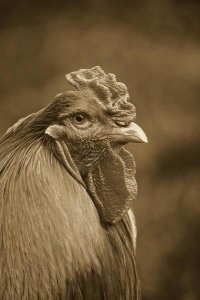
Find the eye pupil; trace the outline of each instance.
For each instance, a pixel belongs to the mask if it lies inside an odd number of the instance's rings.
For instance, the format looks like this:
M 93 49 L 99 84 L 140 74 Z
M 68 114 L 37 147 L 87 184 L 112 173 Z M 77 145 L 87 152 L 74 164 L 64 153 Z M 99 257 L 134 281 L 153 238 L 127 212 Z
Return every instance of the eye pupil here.
M 81 115 L 76 115 L 75 117 L 75 121 L 78 123 L 82 123 L 84 120 L 85 119 L 83 115 L 79 114 Z

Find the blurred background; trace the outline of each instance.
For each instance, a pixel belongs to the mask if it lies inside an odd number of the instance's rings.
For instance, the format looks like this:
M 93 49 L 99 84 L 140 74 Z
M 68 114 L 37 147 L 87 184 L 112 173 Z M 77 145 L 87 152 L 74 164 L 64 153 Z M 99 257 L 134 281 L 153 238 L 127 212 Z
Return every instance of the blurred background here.
M 0 66 L 1 70 L 0 83 L 0 135 L 18 119 L 42 108 L 57 94 L 68 89 L 64 77 L 66 73 L 83 68 L 90 68 L 98 64 L 107 72 L 115 73 L 118 79 L 127 85 L 131 98 L 137 109 L 137 122 L 145 131 L 149 139 L 149 144 L 136 144 L 127 146 L 134 155 L 137 163 L 137 179 L 139 186 L 139 194 L 134 206 L 138 229 L 137 259 L 142 285 L 144 300 L 167 300 L 171 299 L 192 300 L 200 299 L 200 254 L 200 145 L 199 136 L 200 126 L 199 122 L 200 94 L 200 1 L 162 0 L 147 1 L 143 0 L 115 1 L 98 0 L 40 1 L 22 1 L 0 0 Z

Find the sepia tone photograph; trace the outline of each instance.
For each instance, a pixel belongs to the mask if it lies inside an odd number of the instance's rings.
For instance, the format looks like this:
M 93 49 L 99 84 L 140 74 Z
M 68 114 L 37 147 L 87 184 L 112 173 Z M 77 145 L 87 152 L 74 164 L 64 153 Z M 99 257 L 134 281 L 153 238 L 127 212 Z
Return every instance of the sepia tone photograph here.
M 0 300 L 170 300 L 200 300 L 199 270 L 200 266 L 200 125 L 200 2 L 193 0 L 188 1 L 172 0 L 122 0 L 66 0 L 56 1 L 0 0 L 0 64 L 1 68 L 0 85 Z

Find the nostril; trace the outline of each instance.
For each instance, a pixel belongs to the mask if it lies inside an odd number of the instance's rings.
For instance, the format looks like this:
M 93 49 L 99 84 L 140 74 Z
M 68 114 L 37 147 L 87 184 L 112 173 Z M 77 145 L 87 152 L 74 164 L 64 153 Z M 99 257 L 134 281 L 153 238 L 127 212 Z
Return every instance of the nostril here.
M 130 123 L 128 123 L 124 121 L 115 121 L 115 124 L 120 126 L 123 127 L 128 127 Z

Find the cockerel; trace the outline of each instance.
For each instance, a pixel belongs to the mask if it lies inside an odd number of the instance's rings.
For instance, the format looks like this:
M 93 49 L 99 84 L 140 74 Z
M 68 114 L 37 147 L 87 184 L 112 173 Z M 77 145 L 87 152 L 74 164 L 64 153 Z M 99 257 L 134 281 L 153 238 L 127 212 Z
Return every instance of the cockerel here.
M 123 146 L 129 142 L 147 142 L 146 136 L 142 129 L 134 123 L 135 115 L 135 106 L 129 102 L 129 95 L 125 84 L 116 81 L 116 76 L 110 73 L 106 74 L 100 67 L 88 68 L 66 74 L 66 80 L 76 89 L 60 94 L 45 108 L 18 121 L 13 127 L 9 128 L 0 141 L 0 299 L 7 300 L 132 300 L 140 298 L 140 285 L 135 264 L 135 245 L 136 231 L 132 205 L 137 193 L 137 185 L 135 179 L 135 163 L 133 157 Z

